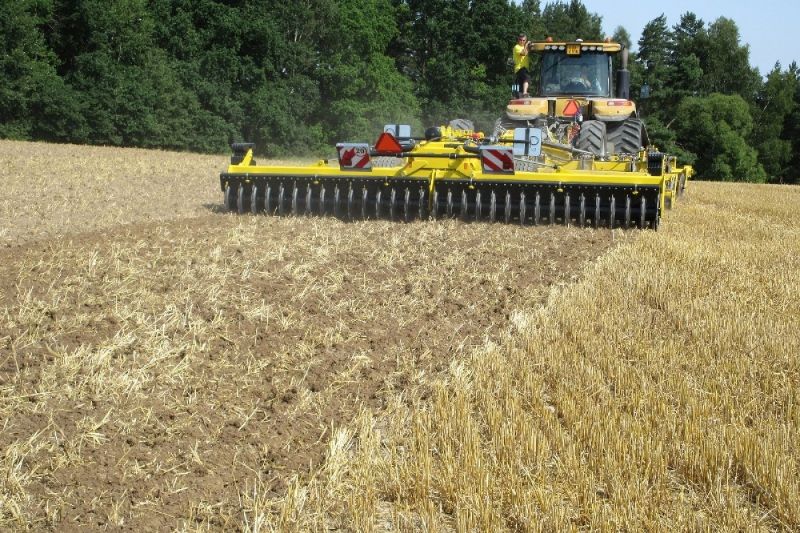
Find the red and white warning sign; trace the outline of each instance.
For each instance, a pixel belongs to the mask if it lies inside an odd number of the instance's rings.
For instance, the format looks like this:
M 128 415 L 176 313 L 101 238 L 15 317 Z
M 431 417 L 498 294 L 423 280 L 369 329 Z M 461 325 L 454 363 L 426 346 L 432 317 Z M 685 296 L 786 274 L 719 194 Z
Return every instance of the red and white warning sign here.
M 495 173 L 514 174 L 513 152 L 511 147 L 499 146 L 494 145 L 481 147 L 480 152 L 483 172 L 488 173 Z
M 370 149 L 368 143 L 338 143 L 337 149 L 340 168 L 350 170 L 371 170 L 372 166 L 370 156 Z
M 562 111 L 563 116 L 574 116 L 579 113 L 580 113 L 581 109 L 579 103 L 574 100 L 570 100 L 565 106 L 563 112 Z

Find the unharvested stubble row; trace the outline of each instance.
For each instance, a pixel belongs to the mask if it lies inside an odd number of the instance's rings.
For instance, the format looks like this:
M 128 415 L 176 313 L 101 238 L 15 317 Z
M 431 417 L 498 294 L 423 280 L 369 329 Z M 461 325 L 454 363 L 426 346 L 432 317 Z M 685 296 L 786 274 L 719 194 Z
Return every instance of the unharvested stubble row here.
M 800 193 L 796 188 L 694 183 L 687 201 L 668 214 L 660 232 L 644 232 L 589 267 L 581 282 L 554 290 L 545 305 L 515 314 L 515 331 L 498 343 L 490 343 L 461 362 L 454 362 L 447 376 L 434 382 L 432 398 L 414 403 L 396 401 L 380 416 L 366 415 L 346 433 L 352 440 L 331 457 L 340 466 L 334 478 L 322 470 L 312 482 L 294 487 L 303 496 L 286 500 L 280 527 L 371 526 L 394 529 L 519 530 L 674 530 L 701 529 L 750 530 L 797 529 L 800 525 L 800 364 L 800 270 L 800 235 L 795 222 Z

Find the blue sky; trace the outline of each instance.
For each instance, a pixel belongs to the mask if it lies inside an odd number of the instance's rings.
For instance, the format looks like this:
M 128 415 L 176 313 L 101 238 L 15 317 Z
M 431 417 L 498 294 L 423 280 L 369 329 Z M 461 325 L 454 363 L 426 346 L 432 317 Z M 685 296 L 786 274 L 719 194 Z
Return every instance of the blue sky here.
M 739 0 L 707 0 L 701 1 L 673 0 L 666 2 L 646 2 L 639 0 L 582 0 L 588 11 L 602 15 L 604 31 L 610 36 L 617 26 L 623 26 L 630 33 L 634 48 L 646 23 L 662 14 L 666 15 L 669 28 L 679 23 L 681 14 L 691 10 L 708 25 L 721 16 L 734 19 L 740 31 L 741 43 L 750 45 L 750 64 L 759 69 L 763 75 L 771 70 L 775 62 L 779 60 L 784 71 L 794 59 L 800 64 L 800 0 L 765 0 L 744 2 Z M 541 6 L 545 6 L 549 0 L 543 0 Z

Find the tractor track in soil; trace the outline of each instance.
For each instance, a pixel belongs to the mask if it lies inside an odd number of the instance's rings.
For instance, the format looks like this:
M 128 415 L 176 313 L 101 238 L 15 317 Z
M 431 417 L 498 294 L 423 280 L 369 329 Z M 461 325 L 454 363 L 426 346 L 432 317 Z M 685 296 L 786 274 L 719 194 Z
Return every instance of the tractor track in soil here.
M 507 328 L 513 311 L 542 302 L 551 286 L 579 277 L 584 265 L 613 246 L 612 232 L 560 227 L 521 228 L 499 224 L 466 224 L 450 221 L 405 224 L 377 221 L 346 223 L 330 219 L 252 217 L 218 213 L 219 188 L 185 195 L 191 207 L 157 221 L 131 215 L 131 223 L 119 223 L 124 213 L 88 225 L 84 214 L 64 224 L 57 213 L 43 222 L 42 231 L 16 232 L 0 249 L 0 448 L 24 454 L 24 471 L 20 475 L 20 519 L 35 528 L 74 529 L 92 528 L 163 529 L 202 523 L 226 529 L 241 521 L 238 495 L 257 479 L 268 497 L 280 498 L 294 475 L 305 476 L 323 461 L 331 431 L 353 419 L 361 409 L 381 410 L 390 396 L 414 386 L 416 391 L 458 357 Z M 201 171 L 194 182 L 166 181 L 162 191 L 172 204 L 186 187 L 214 185 Z M 121 187 L 115 196 L 123 212 L 137 197 L 129 179 L 122 180 L 110 168 L 108 181 Z M 135 151 L 135 158 L 157 169 L 160 152 Z M 110 190 L 103 186 L 80 201 L 102 204 Z M 192 157 L 181 153 L 181 165 L 192 166 Z M 45 198 L 35 211 L 48 212 Z

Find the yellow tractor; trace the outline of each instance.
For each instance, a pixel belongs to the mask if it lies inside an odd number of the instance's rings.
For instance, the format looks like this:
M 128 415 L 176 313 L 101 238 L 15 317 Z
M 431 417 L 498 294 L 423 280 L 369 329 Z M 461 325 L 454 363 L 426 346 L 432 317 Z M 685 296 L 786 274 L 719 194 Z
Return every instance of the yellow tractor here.
M 231 211 L 301 216 L 332 216 L 348 220 L 385 219 L 400 221 L 457 218 L 467 221 L 501 221 L 523 225 L 558 224 L 614 228 L 619 227 L 657 228 L 664 209 L 670 207 L 692 174 L 692 167 L 678 165 L 675 157 L 643 148 L 644 128 L 628 95 L 627 71 L 624 67 L 618 75 L 616 96 L 611 97 L 611 54 L 621 50 L 619 43 L 534 43 L 534 50 L 543 52 L 539 96 L 512 100 L 491 137 L 475 131 L 470 121 L 458 119 L 445 126 L 430 128 L 421 136 L 413 136 L 409 125 L 386 125 L 375 143 L 345 142 L 336 144 L 336 156 L 307 166 L 273 166 L 256 164 L 251 143 L 234 143 L 231 164 L 219 177 L 225 205 Z M 595 79 L 579 88 L 577 78 L 586 62 L 595 68 Z
M 507 128 L 534 126 L 543 129 L 550 138 L 603 158 L 612 154 L 635 154 L 647 144 L 646 130 L 643 123 L 638 117 L 635 103 L 629 99 L 630 76 L 627 67 L 627 51 L 617 42 L 555 42 L 549 40 L 529 43 L 528 48 L 532 60 L 538 59 L 538 73 L 533 83 L 538 89 L 533 97 L 512 99 L 509 103 L 504 117 L 499 120 L 495 132 L 499 134 Z M 621 54 L 621 68 L 616 74 L 616 81 L 612 75 L 612 56 Z

